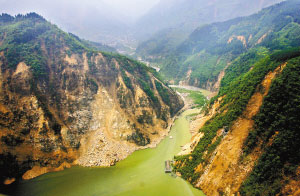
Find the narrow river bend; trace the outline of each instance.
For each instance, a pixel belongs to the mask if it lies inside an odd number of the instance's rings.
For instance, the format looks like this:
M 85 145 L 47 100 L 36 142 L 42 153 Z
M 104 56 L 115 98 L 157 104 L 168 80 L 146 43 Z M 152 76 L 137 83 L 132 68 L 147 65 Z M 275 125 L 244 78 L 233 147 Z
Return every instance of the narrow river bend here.
M 170 134 L 174 138 L 167 137 L 159 144 L 157 148 L 137 151 L 130 156 L 113 167 L 107 168 L 91 168 L 75 167 L 60 172 L 50 173 L 44 175 L 29 181 L 21 182 L 15 190 L 15 195 L 22 196 L 22 195 L 31 196 L 201 196 L 205 195 L 201 191 L 194 188 L 187 182 L 178 177 L 176 178 L 164 173 L 164 161 L 170 159 L 180 151 L 180 146 L 189 142 L 191 136 L 189 132 L 189 123 L 186 117 L 190 114 L 194 113 L 198 110 L 188 110 L 183 113 L 175 122 Z

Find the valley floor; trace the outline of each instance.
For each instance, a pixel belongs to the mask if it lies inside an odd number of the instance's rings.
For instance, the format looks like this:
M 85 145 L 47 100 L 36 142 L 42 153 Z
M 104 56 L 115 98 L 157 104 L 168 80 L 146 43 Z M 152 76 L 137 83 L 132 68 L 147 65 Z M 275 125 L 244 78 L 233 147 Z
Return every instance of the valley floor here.
M 61 172 L 49 173 L 28 181 L 23 181 L 16 185 L 11 185 L 11 195 L 32 195 L 36 196 L 43 195 L 110 195 L 150 195 L 176 195 L 180 196 L 184 195 L 191 196 L 199 195 L 200 196 L 204 195 L 201 191 L 194 188 L 187 182 L 180 178 L 173 177 L 164 173 L 164 160 L 173 160 L 173 156 L 179 153 L 184 145 L 191 140 L 190 123 L 194 120 L 192 116 L 199 113 L 201 109 L 190 109 L 192 102 L 187 96 L 182 96 L 185 100 L 186 106 L 183 112 L 178 116 L 174 122 L 169 135 L 170 137 L 165 138 L 156 148 L 137 151 L 124 160 L 119 162 L 114 167 L 102 168 L 97 167 L 91 168 L 85 168 L 76 166 Z M 195 127 L 195 122 L 192 126 Z
M 112 196 L 116 195 L 120 196 L 139 195 L 151 196 L 156 195 L 201 196 L 205 195 L 201 191 L 194 188 L 187 182 L 180 178 L 175 178 L 170 175 L 164 173 L 164 161 L 172 159 L 180 150 L 182 145 L 190 141 L 191 135 L 189 131 L 189 125 L 188 116 L 198 112 L 198 109 L 191 109 L 182 113 L 175 122 L 171 130 L 169 137 L 165 138 L 156 148 L 137 151 L 126 159 L 116 164 L 116 166 L 107 168 L 93 168 L 73 167 L 64 171 L 46 174 L 37 178 L 27 181 L 22 182 L 12 189 L 14 189 L 13 195 L 44 196 L 49 195 L 68 195 L 72 196 L 83 195 L 108 195 Z

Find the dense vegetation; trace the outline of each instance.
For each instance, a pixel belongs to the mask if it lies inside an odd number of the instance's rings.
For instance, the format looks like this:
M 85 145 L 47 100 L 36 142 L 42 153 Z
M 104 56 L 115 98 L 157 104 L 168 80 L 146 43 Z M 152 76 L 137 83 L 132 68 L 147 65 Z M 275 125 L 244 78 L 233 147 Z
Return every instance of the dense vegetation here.
M 300 3 L 296 0 L 290 0 L 264 9 L 257 14 L 247 17 L 238 18 L 227 21 L 202 26 L 197 29 L 182 43 L 179 46 L 161 54 L 156 58 L 151 57 L 147 60 L 161 64 L 161 73 L 169 80 L 175 79 L 176 82 L 187 78 L 188 71 L 193 70 L 188 80 L 191 85 L 195 85 L 204 88 L 208 88 L 207 81 L 215 82 L 220 72 L 224 69 L 231 63 L 238 60 L 235 59 L 246 52 L 248 56 L 241 56 L 237 64 L 250 60 L 254 63 L 259 58 L 263 58 L 266 53 L 299 46 L 300 41 L 300 24 L 299 26 L 300 16 L 298 10 Z M 249 61 L 249 67 L 242 67 L 241 70 L 235 70 L 236 75 L 247 72 L 252 67 Z M 228 81 L 230 81 L 234 75 L 228 76 Z M 229 66 L 229 71 L 235 67 L 237 66 Z
M 69 54 L 76 53 L 81 53 L 84 51 L 92 52 L 101 49 L 110 51 L 114 51 L 114 49 L 107 47 L 103 44 L 82 40 L 75 35 L 70 33 L 68 34 L 62 31 L 55 26 L 46 21 L 43 17 L 35 13 L 30 13 L 25 15 L 18 15 L 15 17 L 5 14 L 0 15 L 0 31 L 1 35 L 0 39 L 4 39 L 4 43 L 0 46 L 0 50 L 5 52 L 6 60 L 11 68 L 15 68 L 19 62 L 23 61 L 32 67 L 35 77 L 45 77 L 47 72 L 45 55 L 42 50 L 41 45 L 45 45 L 45 49 L 50 49 L 56 50 L 63 47 L 66 43 L 70 48 L 68 52 Z M 53 51 L 58 54 L 58 51 Z
M 138 55 L 146 57 L 149 56 L 154 56 L 158 57 L 164 55 L 184 41 L 193 30 L 201 25 L 219 21 L 223 21 L 242 16 L 248 15 L 260 10 L 263 7 L 282 1 L 280 0 L 264 0 L 266 1 L 254 0 L 250 1 L 230 0 L 225 1 L 221 0 L 210 1 L 198 0 L 182 0 L 172 1 L 162 0 L 143 17 L 138 21 L 137 26 L 138 26 L 137 35 L 148 39 L 140 44 L 137 50 Z
M 39 78 L 47 77 L 47 68 L 46 55 L 43 53 L 41 45 L 45 45 L 45 49 L 58 49 L 63 47 L 63 43 L 58 39 L 61 36 L 66 43 L 71 47 L 69 53 L 82 52 L 85 50 L 89 51 L 88 47 L 83 44 L 80 40 L 76 38 L 72 35 L 67 34 L 60 30 L 55 26 L 49 23 L 42 17 L 34 13 L 24 15 L 18 15 L 14 17 L 4 14 L 0 16 L 0 32 L 3 37 L 4 41 L 0 47 L 0 51 L 4 51 L 4 54 L 6 58 L 6 61 L 10 68 L 16 68 L 17 64 L 23 61 L 27 64 L 30 65 L 35 77 L 38 79 Z M 57 55 L 59 51 L 55 51 Z
M 300 163 L 300 129 L 299 131 L 300 123 L 299 119 L 300 109 L 300 57 L 289 61 L 286 68 L 285 68 L 280 76 L 274 80 L 270 89 L 270 93 L 266 96 L 260 111 L 255 118 L 256 128 L 250 133 L 245 145 L 245 153 L 249 153 L 253 148 L 261 143 L 261 147 L 264 153 L 263 153 L 253 171 L 244 183 L 241 189 L 242 195 L 274 195 L 278 194 L 285 183 L 296 176 L 296 170 Z M 282 179 L 287 176 L 287 179 Z
M 300 2 L 296 0 L 289 1 L 273 6 L 249 17 L 239 18 L 225 22 L 202 26 L 192 33 L 189 38 L 173 51 L 159 60 L 163 64 L 162 71 L 167 78 L 183 79 L 188 71 L 192 70 L 190 77 L 190 83 L 204 88 L 207 81 L 216 79 L 222 69 L 226 69 L 226 73 L 222 81 L 218 95 L 210 101 L 210 107 L 218 98 L 223 97 L 219 110 L 199 131 L 204 133 L 204 137 L 200 141 L 192 153 L 188 155 L 175 157 L 176 162 L 174 170 L 180 172 L 183 178 L 193 183 L 197 181 L 201 174 L 194 171 L 200 163 L 204 168 L 216 148 L 223 139 L 223 135 L 217 137 L 217 130 L 230 128 L 238 117 L 242 115 L 252 95 L 257 91 L 263 91 L 259 85 L 264 78 L 266 74 L 288 60 L 287 66 L 279 76 L 273 82 L 269 93 L 265 98 L 260 111 L 255 118 L 255 127 L 250 133 L 244 145 L 244 155 L 251 153 L 255 147 L 259 146 L 263 153 L 251 173 L 241 187 L 241 195 L 276 195 L 289 180 L 295 178 L 295 173 L 300 163 L 300 134 L 299 130 L 300 96 Z M 45 97 L 40 96 L 36 86 L 38 81 L 43 80 L 47 81 L 48 74 L 47 55 L 43 49 L 44 46 L 49 51 L 68 45 L 67 54 L 87 52 L 89 60 L 97 51 L 97 44 L 82 40 L 73 34 L 64 33 L 38 15 L 33 13 L 14 17 L 4 14 L 0 16 L 0 52 L 4 51 L 5 61 L 9 68 L 14 70 L 19 62 L 23 61 L 31 67 L 35 78 L 31 83 L 33 91 L 41 103 L 47 118 L 53 118 L 47 106 Z M 166 121 L 165 116 L 159 112 L 161 108 L 160 100 L 169 106 L 171 115 L 175 114 L 181 106 L 175 107 L 172 98 L 172 93 L 160 79 L 158 74 L 154 70 L 139 62 L 120 55 L 104 52 L 103 55 L 111 67 L 114 60 L 120 64 L 120 75 L 132 95 L 120 96 L 121 107 L 131 105 L 125 100 L 130 96 L 134 96 L 134 85 L 138 85 L 146 94 L 150 103 L 156 110 L 158 117 Z M 143 146 L 149 144 L 150 140 L 138 127 L 133 134 L 128 136 L 127 140 Z M 181 90 L 189 94 L 198 107 L 205 105 L 205 98 L 201 93 Z M 24 141 L 18 137 L 6 136 L 0 140 L 9 146 L 17 145 Z M 152 117 L 144 110 L 143 114 L 136 120 L 141 124 L 153 124 Z M 54 121 L 51 127 L 58 136 L 62 127 Z M 97 92 L 98 88 L 97 84 L 92 78 L 85 81 Z M 2 159 L 16 161 L 14 156 L 8 155 L 1 159 L 0 166 L 4 164 Z M 89 61 L 90 70 L 95 68 L 93 62 Z M 156 48 L 158 52 L 165 52 L 164 48 Z M 13 171 L 21 169 L 12 164 Z M 45 145 L 44 151 L 53 150 Z M 46 134 L 47 130 L 43 130 L 40 135 Z M 151 80 L 153 74 L 157 79 Z M 65 42 L 61 43 L 60 38 Z
M 258 14 L 247 18 L 241 19 L 245 21 L 257 20 L 262 19 L 261 25 L 276 18 L 273 27 L 278 31 L 271 33 L 272 39 L 265 39 L 259 44 L 254 40 L 254 47 L 237 56 L 226 70 L 226 74 L 221 83 L 219 94 L 210 101 L 210 105 L 214 103 L 219 97 L 223 97 L 218 113 L 210 120 L 199 131 L 204 133 L 204 136 L 190 155 L 175 157 L 177 161 L 175 165 L 175 170 L 181 173 L 183 178 L 193 183 L 197 181 L 202 173 L 195 173 L 196 167 L 201 163 L 203 167 L 208 163 L 209 158 L 221 140 L 223 136 L 216 137 L 218 130 L 226 127 L 230 128 L 235 120 L 242 114 L 252 95 L 257 91 L 263 91 L 259 85 L 267 73 L 273 70 L 284 62 L 288 61 L 288 65 L 280 77 L 273 82 L 269 95 L 266 97 L 260 112 L 255 118 L 256 125 L 255 130 L 251 132 L 245 144 L 245 155 L 251 152 L 255 146 L 260 145 L 264 153 L 259 160 L 252 173 L 244 183 L 241 189 L 242 195 L 274 195 L 278 193 L 286 182 L 286 179 L 293 178 L 300 159 L 298 150 L 300 142 L 298 139 L 299 135 L 299 121 L 298 117 L 299 111 L 299 58 L 300 54 L 298 38 L 299 34 L 293 34 L 300 29 L 300 25 L 294 21 L 299 21 L 300 17 L 297 6 L 299 6 L 300 2 L 292 0 L 269 8 Z M 255 28 L 250 25 L 248 27 L 236 25 L 229 30 L 238 29 L 242 31 L 248 32 L 249 28 Z M 292 23 L 286 23 L 287 15 L 294 18 Z M 218 24 L 218 26 L 226 26 L 226 22 Z M 202 47 L 201 44 L 196 47 Z M 256 31 L 260 31 L 259 27 Z
M 204 157 L 205 150 L 212 153 L 214 149 L 210 146 L 216 147 L 218 145 L 211 144 L 212 140 L 216 137 L 218 130 L 225 127 L 231 127 L 233 121 L 237 119 L 243 112 L 248 102 L 248 101 L 255 91 L 257 86 L 268 72 L 276 68 L 279 64 L 276 62 L 271 62 L 268 56 L 260 61 L 255 64 L 253 69 L 246 74 L 242 75 L 232 82 L 230 86 L 222 89 L 221 90 L 218 96 L 226 95 L 221 104 L 220 113 L 217 113 L 215 117 L 206 123 L 206 125 L 201 129 L 199 131 L 205 134 L 198 144 L 195 149 L 190 155 L 182 157 L 177 157 L 175 158 L 185 164 L 181 167 L 175 167 L 176 171 L 178 171 L 182 174 L 183 178 L 187 179 L 193 183 L 199 178 L 200 174 L 193 171 L 200 163 L 207 164 L 207 160 L 205 157 L 209 157 L 211 155 L 207 153 Z M 223 113 L 226 109 L 227 113 Z M 213 99 L 214 101 L 217 97 Z

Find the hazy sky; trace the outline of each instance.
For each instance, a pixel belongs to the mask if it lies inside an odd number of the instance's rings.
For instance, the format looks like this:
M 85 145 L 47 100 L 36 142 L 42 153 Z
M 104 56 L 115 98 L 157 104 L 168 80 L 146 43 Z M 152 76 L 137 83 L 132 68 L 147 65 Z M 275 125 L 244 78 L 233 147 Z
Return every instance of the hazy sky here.
M 91 5 L 96 8 L 100 8 L 100 10 L 103 10 L 103 2 L 109 6 L 105 10 L 116 10 L 115 14 L 121 16 L 127 16 L 134 20 L 146 13 L 146 12 L 161 0 L 0 0 L 0 13 L 5 12 L 12 14 L 16 14 L 20 12 L 25 13 L 23 12 L 33 11 L 38 12 L 43 11 L 48 9 L 52 9 L 58 6 L 62 7 L 63 6 L 67 6 L 71 5 L 80 7 L 80 6 L 84 7 L 88 5 Z
M 140 16 L 142 15 L 160 1 L 161 0 L 102 0 L 106 3 L 114 8 L 114 9 L 119 10 L 123 12 L 122 14 L 127 14 L 135 18 Z M 124 12 L 125 10 L 129 11 L 125 13 Z

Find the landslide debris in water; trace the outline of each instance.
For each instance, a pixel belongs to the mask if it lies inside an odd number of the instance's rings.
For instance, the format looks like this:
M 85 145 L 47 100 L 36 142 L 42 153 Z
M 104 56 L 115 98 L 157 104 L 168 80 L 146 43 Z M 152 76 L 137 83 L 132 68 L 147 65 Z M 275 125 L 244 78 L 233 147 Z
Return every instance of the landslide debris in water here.
M 11 183 L 12 179 L 22 177 L 26 179 L 32 178 L 47 172 L 60 170 L 75 164 L 86 166 L 107 166 L 112 165 L 117 161 L 123 159 L 135 150 L 142 147 L 154 145 L 166 134 L 171 118 L 183 107 L 183 103 L 176 93 L 165 85 L 154 70 L 138 62 L 120 55 L 96 51 L 86 42 L 71 34 L 65 33 L 35 13 L 13 17 L 4 13 L 0 18 L 0 160 L 1 182 Z

